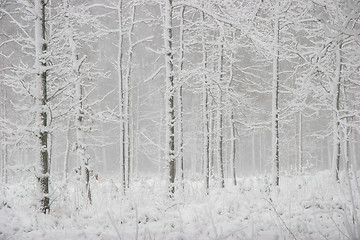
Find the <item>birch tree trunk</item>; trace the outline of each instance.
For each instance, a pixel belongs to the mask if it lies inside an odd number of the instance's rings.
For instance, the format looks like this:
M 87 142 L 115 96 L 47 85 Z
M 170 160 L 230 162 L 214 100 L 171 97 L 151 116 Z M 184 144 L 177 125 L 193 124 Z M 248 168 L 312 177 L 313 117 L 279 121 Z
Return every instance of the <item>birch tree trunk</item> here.
M 37 169 L 37 178 L 39 183 L 41 195 L 40 206 L 40 210 L 45 214 L 50 212 L 49 185 L 49 168 L 48 139 L 48 133 L 47 108 L 47 85 L 46 54 L 47 50 L 46 33 L 46 5 L 45 0 L 35 0 L 35 69 L 37 74 L 36 79 L 36 87 L 37 92 L 35 93 L 36 117 L 35 123 L 38 128 L 38 147 L 37 151 L 39 155 L 39 166 Z
M 278 187 L 279 183 L 279 125 L 279 18 L 277 12 L 274 21 L 274 31 L 273 50 L 274 48 L 273 57 L 273 68 L 272 89 L 272 184 Z M 277 9 L 274 10 L 277 11 Z
M 172 0 L 165 0 L 164 19 L 164 32 L 163 39 L 164 37 L 165 59 L 165 76 L 166 88 L 165 99 L 166 111 L 165 115 L 166 121 L 166 155 L 167 163 L 169 167 L 170 196 L 174 195 L 175 189 L 174 185 L 176 170 L 176 162 L 174 149 L 175 145 L 174 127 L 175 125 L 174 99 L 174 90 L 173 67 L 172 40 Z

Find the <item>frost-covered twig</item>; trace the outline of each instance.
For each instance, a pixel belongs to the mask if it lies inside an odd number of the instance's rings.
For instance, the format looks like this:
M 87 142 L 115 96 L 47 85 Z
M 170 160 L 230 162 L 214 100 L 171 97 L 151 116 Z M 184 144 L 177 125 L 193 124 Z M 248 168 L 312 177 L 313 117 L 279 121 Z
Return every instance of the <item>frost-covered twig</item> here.
M 268 200 L 264 198 L 266 202 L 268 202 L 273 209 L 277 216 L 281 221 L 285 227 L 289 232 L 294 239 L 297 240 L 296 236 L 294 234 L 287 225 L 280 215 L 277 211 L 271 199 L 269 200 Z
M 119 239 L 120 240 L 122 239 L 119 231 L 113 219 L 108 211 L 106 212 L 112 224 L 116 231 L 117 235 Z

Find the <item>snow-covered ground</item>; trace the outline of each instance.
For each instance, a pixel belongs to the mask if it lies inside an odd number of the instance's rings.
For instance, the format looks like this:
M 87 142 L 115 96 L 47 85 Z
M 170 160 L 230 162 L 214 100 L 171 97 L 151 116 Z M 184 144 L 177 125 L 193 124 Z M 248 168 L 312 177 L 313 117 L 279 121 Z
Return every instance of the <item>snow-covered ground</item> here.
M 234 187 L 228 183 L 226 189 L 211 188 L 209 196 L 205 194 L 202 183 L 195 180 L 186 182 L 184 192 L 179 188 L 173 200 L 167 196 L 166 183 L 155 178 L 139 179 L 132 183 L 132 188 L 125 196 L 121 193 L 119 181 L 107 179 L 92 180 L 93 205 L 78 209 L 78 191 L 76 185 L 70 183 L 66 185 L 60 181 L 52 181 L 52 212 L 48 216 L 38 212 L 35 205 L 36 191 L 35 179 L 29 178 L 14 184 L 2 185 L 0 195 L 0 239 L 18 240 L 25 239 L 47 240 L 56 239 L 60 240 L 71 239 L 124 239 L 172 239 L 176 240 L 185 239 L 289 239 L 350 239 L 356 229 L 351 216 L 353 211 L 348 187 L 344 178 L 341 184 L 331 183 L 329 172 L 321 172 L 313 175 L 291 176 L 282 176 L 279 190 L 270 190 L 265 177 L 238 178 L 238 186 Z M 359 197 L 355 198 L 357 211 L 360 207 Z

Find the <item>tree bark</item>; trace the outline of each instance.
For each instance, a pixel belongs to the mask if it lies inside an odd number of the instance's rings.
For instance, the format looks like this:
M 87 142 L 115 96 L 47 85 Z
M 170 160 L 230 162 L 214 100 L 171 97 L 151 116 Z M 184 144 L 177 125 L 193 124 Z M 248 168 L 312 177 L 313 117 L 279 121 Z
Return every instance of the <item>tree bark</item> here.
M 219 183 L 222 189 L 223 188 L 225 187 L 224 179 L 224 175 L 223 152 L 223 114 L 222 110 L 223 92 L 222 86 L 223 78 L 223 70 L 224 48 L 223 44 L 224 40 L 224 36 L 223 29 L 220 29 L 219 50 L 218 69 L 219 79 L 217 95 L 217 111 L 216 119 L 217 127 L 216 131 L 217 137 L 217 158 Z
M 272 184 L 278 187 L 279 183 L 279 166 L 280 168 L 279 161 L 279 18 L 280 17 L 276 16 L 274 22 L 274 37 L 273 46 L 274 50 L 273 57 L 273 69 L 272 90 Z
M 132 125 L 130 119 L 130 114 L 131 94 L 130 90 L 131 80 L 132 69 L 133 57 L 133 41 L 132 36 L 133 32 L 136 13 L 136 7 L 134 4 L 131 9 L 131 13 L 130 24 L 128 35 L 128 41 L 129 47 L 128 52 L 128 56 L 126 72 L 126 80 L 124 83 L 124 112 L 125 116 L 124 118 L 125 132 L 124 130 L 125 138 L 125 142 L 124 149 L 126 157 L 127 169 L 126 174 L 127 172 L 126 185 L 129 189 L 130 182 L 132 154 L 131 151 L 131 140 L 132 138 L 131 133 Z
M 179 42 L 180 47 L 179 56 L 179 69 L 178 80 L 179 88 L 177 94 L 177 102 L 178 110 L 177 108 L 178 116 L 178 124 L 177 122 L 178 128 L 177 130 L 178 134 L 177 133 L 178 141 L 178 160 L 180 164 L 180 173 L 182 188 L 184 189 L 184 154 L 183 127 L 183 84 L 182 73 L 183 69 L 184 49 L 184 19 L 185 7 L 181 5 L 180 12 L 180 21 L 179 38 L 180 44 Z
M 333 156 L 332 169 L 332 173 L 336 181 L 339 181 L 340 157 L 341 155 L 341 151 L 340 128 L 340 119 L 339 115 L 340 105 L 340 98 L 341 76 L 341 70 L 342 66 L 341 61 L 341 43 L 336 44 L 336 57 L 335 76 L 333 88 L 333 124 Z
M 82 64 L 85 59 L 85 56 L 79 60 L 79 56 L 77 52 L 78 46 L 75 40 L 75 31 L 71 25 L 70 21 L 68 17 L 67 13 L 70 9 L 69 2 L 68 0 L 62 0 L 65 8 L 65 14 L 66 22 L 68 30 L 68 38 L 69 46 L 71 50 L 71 60 L 73 68 L 73 78 L 75 86 L 76 117 L 74 123 L 75 121 L 76 139 L 76 156 L 78 161 L 80 165 L 81 172 L 80 172 L 82 180 L 84 185 L 82 191 L 83 198 L 88 200 L 91 205 L 92 203 L 92 198 L 91 196 L 90 181 L 89 158 L 86 153 L 87 147 L 85 141 L 85 132 L 86 130 L 84 124 L 85 113 L 84 104 L 84 88 L 83 83 L 81 77 L 80 69 Z
M 48 118 L 46 110 L 47 108 L 47 85 L 46 54 L 47 50 L 46 33 L 46 5 L 45 0 L 35 0 L 35 63 L 37 76 L 36 81 L 37 90 L 35 103 L 37 108 L 36 118 L 36 122 L 38 129 L 38 140 L 39 142 L 37 151 L 39 154 L 39 160 L 40 166 L 37 170 L 37 177 L 40 187 L 41 196 L 40 205 L 40 210 L 45 214 L 50 212 L 49 185 L 49 165 L 48 142 L 48 123 L 47 118 Z
M 124 195 L 126 191 L 126 164 L 125 132 L 124 107 L 124 91 L 123 68 L 122 64 L 123 52 L 123 33 L 122 24 L 123 26 L 122 17 L 123 19 L 122 12 L 122 0 L 119 0 L 117 8 L 118 26 L 118 51 L 116 64 L 117 69 L 118 85 L 118 94 L 119 116 L 119 159 L 121 175 L 121 184 Z
M 169 176 L 170 188 L 169 186 L 170 196 L 174 195 L 175 189 L 174 184 L 175 180 L 176 170 L 175 147 L 175 138 L 174 134 L 175 124 L 174 99 L 174 88 L 173 65 L 172 40 L 172 0 L 165 0 L 164 19 L 164 34 L 165 62 L 165 72 L 166 92 L 165 96 L 166 112 L 166 153 L 167 163 L 169 167 Z
M 204 27 L 205 23 L 205 14 L 201 12 L 202 24 L 202 66 L 204 73 L 203 72 L 202 95 L 202 100 L 203 132 L 203 157 L 205 186 L 207 194 L 210 184 L 210 128 L 209 111 L 208 88 L 208 84 L 206 72 L 207 66 L 207 60 L 206 39 Z

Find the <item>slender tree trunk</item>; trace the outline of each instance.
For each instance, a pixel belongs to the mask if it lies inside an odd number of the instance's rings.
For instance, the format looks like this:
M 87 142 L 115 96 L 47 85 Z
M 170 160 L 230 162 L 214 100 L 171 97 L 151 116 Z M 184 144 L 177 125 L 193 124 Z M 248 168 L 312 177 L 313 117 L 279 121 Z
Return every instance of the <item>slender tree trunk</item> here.
M 178 110 L 177 108 L 178 116 L 177 129 L 178 135 L 177 133 L 178 141 L 178 160 L 180 164 L 180 171 L 182 188 L 184 189 L 184 155 L 183 150 L 184 152 L 183 146 L 184 148 L 183 135 L 183 84 L 182 73 L 183 69 L 184 49 L 184 19 L 185 7 L 181 5 L 180 12 L 180 24 L 179 35 L 180 46 L 179 57 L 179 71 L 178 75 L 179 87 L 177 94 L 177 102 Z
M 236 133 L 234 115 L 234 109 L 232 105 L 231 98 L 230 94 L 228 94 L 227 97 L 228 106 L 231 108 L 230 117 L 230 136 L 231 140 L 230 159 L 230 173 L 233 180 L 234 187 L 235 186 L 237 185 L 236 176 Z M 230 92 L 231 90 L 231 86 L 233 81 L 233 77 L 234 73 L 233 74 L 234 58 L 234 51 L 231 51 L 230 61 L 229 72 L 229 76 L 228 89 L 226 89 Z M 232 37 L 235 42 L 236 38 L 235 31 L 232 32 Z
M 207 60 L 206 39 L 204 27 L 202 25 L 202 66 L 204 73 L 203 72 L 202 95 L 202 100 L 203 132 L 203 161 L 204 167 L 203 165 L 205 180 L 205 186 L 207 193 L 210 185 L 210 131 L 209 127 L 210 127 L 209 113 L 208 86 L 206 71 L 207 67 Z M 202 23 L 205 24 L 205 14 L 201 12 Z
M 116 64 L 117 66 L 118 86 L 119 94 L 118 92 L 119 108 L 119 148 L 120 150 L 119 155 L 119 159 L 121 174 L 121 183 L 124 195 L 126 190 L 126 161 L 125 134 L 124 99 L 124 91 L 123 68 L 122 64 L 123 52 L 123 31 L 122 26 L 123 28 L 122 15 L 122 0 L 119 0 L 117 8 L 118 26 L 118 51 Z
M 220 37 L 219 42 L 220 40 L 219 51 L 218 67 L 219 79 L 219 85 L 217 97 L 217 114 L 216 119 L 217 127 L 216 131 L 217 137 L 217 158 L 219 181 L 221 188 L 224 188 L 224 174 L 223 153 L 223 115 L 222 108 L 223 94 L 223 90 L 221 89 L 223 78 L 223 68 L 224 48 L 223 44 L 224 40 L 224 34 L 222 28 L 220 31 Z
M 37 90 L 36 101 L 35 103 L 37 108 L 36 118 L 35 122 L 38 128 L 39 145 L 37 150 L 39 155 L 39 167 L 37 170 L 37 177 L 40 187 L 41 196 L 40 205 L 40 210 L 44 213 L 50 213 L 49 184 L 49 165 L 48 142 L 48 125 L 46 108 L 47 110 L 47 82 L 46 59 L 45 59 L 47 50 L 46 33 L 46 18 L 45 20 L 46 12 L 46 4 L 44 0 L 35 0 L 35 66 L 37 74 L 36 81 Z
M 127 182 L 126 184 L 129 189 L 130 182 L 132 154 L 131 151 L 131 140 L 132 138 L 131 133 L 132 125 L 130 119 L 130 114 L 131 94 L 130 90 L 133 58 L 133 40 L 132 38 L 136 13 L 136 7 L 134 4 L 131 9 L 131 13 L 130 24 L 128 35 L 128 42 L 129 46 L 126 73 L 126 80 L 124 83 L 124 102 L 125 100 L 124 106 L 125 120 L 124 118 L 125 127 L 124 131 L 125 137 L 125 146 L 124 150 L 126 154 L 127 172 Z
M 279 183 L 279 126 L 279 18 L 280 17 L 276 16 L 274 22 L 274 39 L 273 46 L 274 50 L 273 57 L 273 69 L 272 90 L 272 184 L 278 187 Z
M 175 123 L 174 100 L 174 90 L 173 67 L 172 39 L 172 0 L 165 0 L 164 19 L 164 35 L 165 61 L 165 72 L 166 92 L 165 96 L 166 112 L 166 153 L 167 163 L 169 167 L 170 195 L 172 196 L 175 191 L 174 185 L 176 170 L 175 147 L 175 142 L 174 129 Z
M 80 69 L 83 62 L 86 58 L 85 56 L 80 60 L 77 51 L 78 47 L 75 38 L 75 34 L 73 27 L 72 27 L 68 18 L 67 13 L 69 10 L 69 0 L 63 0 L 64 5 L 66 13 L 65 17 L 66 19 L 68 30 L 68 38 L 69 46 L 71 50 L 71 58 L 73 69 L 75 85 L 76 117 L 75 121 L 76 133 L 76 156 L 81 168 L 81 176 L 84 186 L 82 192 L 83 197 L 88 200 L 91 205 L 92 202 L 90 184 L 89 157 L 86 154 L 87 148 L 85 141 L 85 132 L 84 119 L 85 115 L 84 102 L 84 88 L 81 77 Z
M 84 98 L 84 92 L 82 84 L 79 82 L 77 82 L 75 87 L 78 105 L 77 108 L 77 114 L 75 123 L 76 129 L 76 152 L 77 158 L 80 163 L 81 169 L 81 176 L 84 186 L 82 194 L 84 198 L 88 200 L 90 204 L 92 204 L 92 200 L 90 186 L 90 173 L 88 163 L 89 159 L 86 153 L 85 133 L 84 129 L 85 127 L 83 122 L 84 120 L 84 108 L 83 104 Z
M 341 149 L 340 144 L 341 146 L 340 133 L 340 119 L 339 115 L 340 105 L 340 98 L 341 76 L 341 70 L 342 66 L 341 61 L 341 43 L 336 44 L 336 60 L 335 65 L 336 63 L 335 76 L 333 90 L 333 126 L 333 154 L 332 173 L 336 181 L 339 181 L 340 157 L 341 155 Z
M 344 153 L 345 167 L 345 171 L 347 182 L 348 188 L 349 188 L 351 204 L 351 217 L 352 223 L 357 225 L 358 228 L 359 224 L 357 221 L 358 221 L 356 205 L 354 197 L 355 193 L 355 191 L 353 191 L 353 189 L 350 177 L 351 160 L 350 151 L 350 145 L 351 127 L 349 127 L 349 119 L 346 119 L 346 126 L 344 130 Z M 354 234 L 358 236 L 356 238 L 357 240 L 360 234 L 359 229 L 356 229 Z M 357 181 L 356 177 L 354 181 Z
M 210 159 L 209 166 L 209 173 L 210 179 L 213 174 L 214 168 L 214 160 L 215 156 L 214 152 L 215 144 L 215 137 L 214 135 L 215 131 L 214 114 L 215 114 L 214 111 L 213 111 L 209 109 L 208 111 L 209 117 L 209 130 L 210 128 L 209 135 L 209 161 Z

